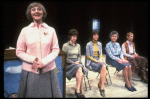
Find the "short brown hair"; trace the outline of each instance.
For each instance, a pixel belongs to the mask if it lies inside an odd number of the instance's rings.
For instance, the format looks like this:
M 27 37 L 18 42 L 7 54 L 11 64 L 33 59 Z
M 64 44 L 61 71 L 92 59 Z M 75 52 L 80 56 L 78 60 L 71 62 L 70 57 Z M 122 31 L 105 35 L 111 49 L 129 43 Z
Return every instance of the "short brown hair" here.
M 132 32 L 128 32 L 127 35 L 128 38 L 131 34 L 132 35 L 134 34 Z
M 75 35 L 78 36 L 78 31 L 75 29 L 71 29 L 69 32 L 68 37 L 70 40 L 71 36 Z
M 99 36 L 99 32 L 97 30 L 93 30 L 92 32 L 89 40 L 92 41 L 93 39 L 93 35 L 98 34 Z
M 43 21 L 46 17 L 47 15 L 47 13 L 44 7 L 41 3 L 35 2 L 34 2 L 30 4 L 27 8 L 26 14 L 28 19 L 31 20 L 33 19 L 31 15 L 31 8 L 35 7 L 36 6 L 41 7 L 43 11 L 43 19 L 42 17 Z

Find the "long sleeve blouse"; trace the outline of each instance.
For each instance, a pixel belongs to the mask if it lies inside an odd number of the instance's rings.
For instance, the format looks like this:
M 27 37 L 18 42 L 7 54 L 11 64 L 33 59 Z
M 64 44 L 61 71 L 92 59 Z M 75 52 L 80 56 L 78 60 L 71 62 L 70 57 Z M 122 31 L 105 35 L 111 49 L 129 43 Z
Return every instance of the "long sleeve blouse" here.
M 118 60 L 123 59 L 123 54 L 119 43 L 116 42 L 114 43 L 111 41 L 107 43 L 105 49 L 108 56 L 114 60 Z M 119 55 L 119 58 L 115 56 L 118 55 Z
M 133 53 L 136 54 L 135 47 L 133 48 L 132 42 L 130 43 L 127 39 L 126 43 L 127 42 L 129 49 L 129 53 L 130 54 L 126 53 L 126 50 L 124 42 L 122 45 L 122 50 L 123 54 L 125 57 L 129 57 L 132 58 L 133 56 L 134 55 L 129 55 Z
M 55 68 L 56 68 L 55 61 L 54 61 L 57 56 L 58 56 L 59 52 L 59 48 L 57 36 L 54 28 L 53 28 L 49 26 L 45 23 L 40 24 L 39 28 L 38 29 L 36 24 L 32 22 L 29 26 L 25 27 L 22 29 L 17 41 L 16 50 L 16 54 L 19 58 L 23 60 L 22 69 L 33 72 L 34 73 L 39 74 L 39 71 L 36 69 L 32 69 L 33 61 L 37 58 L 44 64 L 44 68 L 42 69 L 42 73 L 48 72 L 49 71 Z

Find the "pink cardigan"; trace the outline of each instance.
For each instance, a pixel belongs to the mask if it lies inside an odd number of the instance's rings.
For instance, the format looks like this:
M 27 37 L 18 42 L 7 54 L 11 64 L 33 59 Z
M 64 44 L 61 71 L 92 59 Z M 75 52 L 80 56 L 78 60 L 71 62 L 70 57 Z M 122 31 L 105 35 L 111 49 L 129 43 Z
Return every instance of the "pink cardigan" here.
M 44 23 L 40 24 L 39 29 L 37 27 L 35 23 L 34 25 L 33 21 L 29 26 L 23 28 L 18 38 L 17 43 L 16 50 L 16 54 L 19 58 L 23 60 L 22 69 L 38 74 L 39 74 L 39 70 L 38 72 L 37 69 L 32 69 L 32 65 L 35 58 L 39 58 L 39 60 L 41 60 L 45 67 L 42 69 L 42 73 L 44 73 L 53 69 L 56 68 L 55 61 L 54 61 L 58 55 L 59 53 L 59 48 L 57 36 L 54 28 L 51 27 Z

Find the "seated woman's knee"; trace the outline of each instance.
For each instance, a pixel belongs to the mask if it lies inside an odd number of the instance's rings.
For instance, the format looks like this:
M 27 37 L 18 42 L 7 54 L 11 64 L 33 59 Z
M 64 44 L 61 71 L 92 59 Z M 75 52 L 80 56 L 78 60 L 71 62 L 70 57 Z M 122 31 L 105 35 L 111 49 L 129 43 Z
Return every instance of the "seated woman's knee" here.
M 125 66 L 125 69 L 128 69 L 129 66 Z
M 103 70 L 106 70 L 106 66 L 104 64 L 102 67 Z
M 131 69 L 131 66 L 128 66 L 129 69 Z
M 83 67 L 79 67 L 77 71 L 77 72 L 79 75 L 83 75 L 82 68 Z

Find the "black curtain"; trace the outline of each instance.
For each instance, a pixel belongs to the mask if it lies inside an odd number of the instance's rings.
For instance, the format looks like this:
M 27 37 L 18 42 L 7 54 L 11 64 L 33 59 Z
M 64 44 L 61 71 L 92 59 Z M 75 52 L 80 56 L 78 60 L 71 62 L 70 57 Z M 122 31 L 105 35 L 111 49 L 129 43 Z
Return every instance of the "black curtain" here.
M 90 35 L 92 31 L 92 20 L 95 19 L 99 19 L 101 24 L 100 25 L 100 35 L 99 40 L 102 44 L 103 48 L 104 48 L 106 44 L 110 41 L 109 37 L 110 31 L 115 30 L 119 32 L 119 39 L 116 41 L 119 42 L 121 46 L 123 42 L 126 41 L 126 33 L 130 31 L 134 33 L 134 41 L 136 46 L 136 50 L 139 55 L 146 56 L 148 57 L 148 23 L 147 25 L 148 17 L 148 3 L 146 2 L 93 2 L 68 2 L 46 1 L 40 1 L 44 6 L 45 7 L 47 12 L 47 16 L 45 20 L 43 21 L 45 22 L 49 25 L 55 28 L 58 37 L 59 43 L 59 47 L 62 48 L 62 45 L 69 40 L 67 35 L 69 30 L 74 28 L 78 30 L 79 34 L 79 36 L 77 42 L 82 46 L 80 47 L 84 50 L 86 45 L 89 40 Z M 28 6 L 31 2 L 28 1 L 24 2 L 12 2 L 6 1 L 8 2 L 3 2 L 2 15 L 2 45 L 4 49 L 10 47 L 8 46 L 16 47 L 16 45 L 17 39 L 22 28 L 28 25 L 32 22 L 26 18 L 26 10 Z

